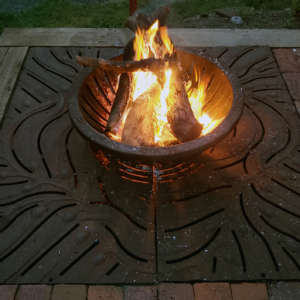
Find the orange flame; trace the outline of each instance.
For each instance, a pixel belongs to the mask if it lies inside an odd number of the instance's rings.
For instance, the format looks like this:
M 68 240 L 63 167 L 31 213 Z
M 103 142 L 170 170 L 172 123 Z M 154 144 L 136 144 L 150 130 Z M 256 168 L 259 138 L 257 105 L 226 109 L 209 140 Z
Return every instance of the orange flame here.
M 137 29 L 133 45 L 135 53 L 134 60 L 138 61 L 138 60 L 150 58 L 163 59 L 166 55 L 170 56 L 174 51 L 174 47 L 171 40 L 168 35 L 166 26 L 160 27 L 158 20 L 147 30 Z M 203 130 L 202 135 L 205 135 L 219 125 L 222 120 L 213 120 L 206 114 L 202 110 L 203 104 L 205 100 L 205 90 L 204 81 L 201 77 L 200 70 L 195 69 L 195 79 L 197 86 L 192 89 L 187 85 L 185 89 L 189 90 L 188 94 L 192 109 L 196 118 L 203 126 Z M 170 79 L 173 72 L 167 66 L 165 69 L 166 81 L 161 92 L 160 99 L 156 99 L 156 108 L 155 110 L 156 116 L 155 144 L 163 138 L 164 132 L 170 132 L 170 130 L 163 130 L 169 127 L 167 116 L 168 108 L 166 100 L 170 91 Z M 151 72 L 135 72 L 133 75 L 132 85 L 133 93 L 133 102 L 141 95 L 145 92 L 157 81 L 157 77 Z M 128 114 L 130 109 L 124 114 L 118 135 L 111 135 L 111 138 L 120 142 L 121 140 L 122 131 Z M 160 39 L 162 43 L 156 41 Z
M 190 103 L 195 117 L 198 121 L 199 123 L 203 125 L 203 128 L 202 135 L 205 135 L 212 131 L 215 128 L 221 123 L 223 119 L 217 120 L 213 120 L 202 110 L 206 95 L 205 88 L 205 84 L 204 80 L 201 75 L 202 71 L 199 69 L 194 68 L 195 74 L 195 81 L 197 84 L 195 88 L 189 90 L 191 91 L 188 94 Z
M 167 33 L 166 27 L 161 27 L 160 30 L 158 20 L 146 31 L 142 30 L 138 28 L 134 42 L 135 57 L 134 60 L 138 60 L 153 57 L 161 60 L 166 54 L 171 55 L 174 51 L 172 43 Z M 160 101 L 158 101 L 156 108 L 156 118 L 157 120 L 155 136 L 155 143 L 161 139 L 164 126 L 168 125 L 167 116 L 167 106 L 166 99 L 169 93 L 169 86 L 170 78 L 172 73 L 170 69 L 166 69 L 166 82 L 161 93 Z M 133 102 L 139 96 L 149 89 L 152 84 L 157 81 L 157 77 L 151 72 L 136 72 L 134 75 L 133 82 L 135 86 L 133 97 Z M 163 44 L 155 43 L 155 39 L 159 33 Z

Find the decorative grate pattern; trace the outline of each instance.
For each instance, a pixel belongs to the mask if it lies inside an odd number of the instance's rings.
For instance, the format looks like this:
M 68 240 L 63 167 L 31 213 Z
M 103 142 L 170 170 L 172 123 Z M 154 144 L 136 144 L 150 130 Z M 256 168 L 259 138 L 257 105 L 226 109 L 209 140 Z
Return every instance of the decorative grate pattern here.
M 67 96 L 73 81 L 85 70 L 75 62 L 75 55 L 109 58 L 121 54 L 122 49 L 104 48 L 31 48 L 0 133 L 0 240 L 0 283 L 123 283 L 151 283 L 158 281 L 219 280 L 300 279 L 300 236 L 298 232 L 300 196 L 299 180 L 300 168 L 300 121 L 269 47 L 218 47 L 201 49 L 229 66 L 240 79 L 246 95 L 246 103 L 243 116 L 233 132 L 223 141 L 207 151 L 199 161 L 184 163 L 178 166 L 163 167 L 158 165 L 153 169 L 143 165 L 133 166 L 130 162 L 110 161 L 102 156 L 102 164 L 96 159 L 89 145 L 73 130 L 67 109 Z

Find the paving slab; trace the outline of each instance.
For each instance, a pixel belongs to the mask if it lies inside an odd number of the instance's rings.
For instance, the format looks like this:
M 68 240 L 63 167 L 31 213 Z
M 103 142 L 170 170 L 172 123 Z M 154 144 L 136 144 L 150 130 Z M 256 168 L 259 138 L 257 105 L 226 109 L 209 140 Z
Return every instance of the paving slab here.
M 286 83 L 292 98 L 295 101 L 300 101 L 300 72 L 298 73 L 289 73 L 283 74 L 283 77 Z
M 169 284 L 163 283 L 158 286 L 158 299 L 161 300 L 194 300 L 194 293 L 193 288 L 191 284 Z
M 111 286 L 90 286 L 88 289 L 88 300 L 122 300 L 123 298 L 123 290 L 121 287 Z
M 0 126 L 8 106 L 12 93 L 13 92 L 24 62 L 26 56 L 28 51 L 28 47 L 0 47 Z
M 300 117 L 300 101 L 294 101 L 294 103 L 297 109 L 299 115 Z
M 0 38 L 0 46 L 73 46 L 77 47 L 81 46 L 112 47 L 124 47 L 127 43 L 134 35 L 129 29 L 125 28 L 26 28 L 5 28 Z M 267 45 L 270 47 L 300 47 L 300 30 L 296 29 L 218 29 L 172 28 L 167 31 L 176 46 L 191 47 L 240 46 L 263 46 Z
M 229 283 L 198 283 L 194 285 L 195 300 L 232 300 L 230 287 Z
M 143 286 L 139 287 L 137 286 L 126 286 L 124 289 L 124 293 L 125 297 L 124 300 L 157 300 L 157 286 Z
M 268 285 L 269 300 L 299 300 L 300 298 L 300 282 L 280 282 Z
M 286 73 L 296 73 L 300 72 L 300 68 L 297 62 L 297 59 L 292 49 L 274 49 L 273 52 L 279 66 L 280 70 L 283 74 Z
M 296 59 L 300 59 L 300 48 L 292 48 L 293 53 L 296 58 Z
M 53 289 L 51 300 L 86 300 L 87 293 L 87 289 L 85 285 L 55 285 Z
M 243 283 L 239 284 L 235 284 L 231 285 L 232 296 L 232 300 L 268 300 L 268 295 L 267 288 L 265 284 L 246 283 Z
M 4 285 L 0 286 L 0 300 L 13 300 L 17 290 L 18 285 Z
M 15 300 L 49 300 L 51 299 L 51 295 L 52 287 L 51 285 L 21 285 L 19 289 L 16 296 Z
M 162 277 L 162 282 L 186 282 L 192 280 L 222 281 L 227 280 L 276 280 L 299 279 L 300 274 L 294 256 L 298 251 L 297 221 L 299 217 L 299 186 L 296 165 L 300 158 L 300 154 L 295 147 L 299 144 L 299 117 L 269 47 L 243 47 L 199 49 L 229 66 L 240 79 L 247 98 L 243 115 L 234 132 L 213 149 L 208 150 L 209 160 L 197 170 L 200 161 L 180 167 L 184 172 L 168 173 L 175 177 L 174 181 L 159 184 L 156 195 L 156 231 L 154 227 L 154 210 L 150 192 L 151 184 L 142 184 L 137 190 L 136 183 L 123 178 L 116 182 L 122 167 L 110 162 L 109 169 L 102 169 L 89 146 L 72 127 L 65 102 L 73 81 L 75 85 L 88 70 L 77 64 L 75 58 L 80 52 L 83 56 L 108 58 L 118 54 L 115 48 L 31 48 L 0 134 L 4 147 L 0 147 L 1 209 L 3 213 L 1 238 L 7 243 L 1 246 L 0 282 L 25 284 L 23 283 L 41 282 L 47 284 L 70 283 L 104 284 L 125 283 L 154 283 L 158 275 Z M 157 235 L 159 259 L 155 257 L 155 231 Z M 129 176 L 139 175 L 139 169 Z

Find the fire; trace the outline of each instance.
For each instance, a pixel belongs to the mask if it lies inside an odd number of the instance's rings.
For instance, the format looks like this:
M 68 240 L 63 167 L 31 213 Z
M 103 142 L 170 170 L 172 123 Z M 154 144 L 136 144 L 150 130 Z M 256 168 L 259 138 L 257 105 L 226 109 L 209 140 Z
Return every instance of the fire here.
M 215 120 L 213 120 L 202 110 L 204 101 L 206 96 L 205 89 L 205 85 L 204 80 L 201 75 L 202 72 L 198 69 L 194 68 L 195 76 L 195 80 L 197 84 L 195 88 L 191 89 L 189 93 L 188 92 L 189 100 L 189 101 L 195 117 L 203 127 L 202 135 L 205 135 L 211 131 L 215 128 L 221 123 L 223 119 Z M 190 88 L 190 86 L 187 87 Z
M 158 33 L 159 25 L 158 20 L 146 31 L 142 30 L 138 28 L 136 34 L 134 45 L 135 55 L 134 60 L 144 59 L 154 57 L 152 58 L 163 59 L 165 55 L 171 55 L 174 50 L 173 45 L 167 33 L 166 27 L 161 27 L 159 31 L 162 42 L 162 46 L 155 42 L 155 38 Z M 161 138 L 165 126 L 168 126 L 167 115 L 168 108 L 167 107 L 166 99 L 169 93 L 169 86 L 172 73 L 170 69 L 165 69 L 166 80 L 160 98 L 156 106 L 156 113 L 157 125 L 156 123 L 155 143 L 157 143 Z M 151 72 L 135 72 L 133 80 L 134 87 L 133 102 L 139 96 L 149 89 L 151 85 L 157 81 L 157 77 Z
M 166 100 L 170 90 L 170 80 L 172 73 L 173 72 L 169 69 L 170 70 L 166 70 L 166 82 L 164 86 L 164 88 L 161 93 L 160 101 L 157 106 L 156 110 L 157 118 L 157 129 L 155 135 L 155 143 L 156 143 L 161 139 L 163 132 L 163 130 L 165 126 L 169 126 L 167 118 L 167 112 L 168 110 Z
M 158 19 L 148 30 L 137 29 L 134 44 L 135 55 L 134 60 L 136 61 L 149 58 L 164 59 L 166 56 L 169 57 L 173 54 L 174 48 L 171 40 L 168 35 L 166 27 L 159 27 Z M 212 120 L 202 109 L 205 98 L 205 86 L 203 78 L 201 76 L 200 70 L 194 69 L 197 86 L 191 89 L 191 87 L 187 84 L 186 88 L 188 92 L 189 100 L 195 117 L 203 126 L 202 136 L 203 135 L 207 134 L 220 124 L 222 120 Z M 155 102 L 156 123 L 155 138 L 155 143 L 159 142 L 163 137 L 165 135 L 170 134 L 170 126 L 168 123 L 167 116 L 168 108 L 166 100 L 170 91 L 170 81 L 172 73 L 171 69 L 166 65 L 165 72 L 165 76 L 166 80 L 161 92 L 160 99 L 153 99 Z M 133 95 L 132 100 L 133 102 L 153 85 L 157 81 L 157 77 L 151 72 L 134 72 L 132 81 Z M 121 141 L 122 131 L 130 109 L 124 114 L 118 135 L 110 135 L 114 140 Z M 158 35 L 162 43 L 156 42 Z

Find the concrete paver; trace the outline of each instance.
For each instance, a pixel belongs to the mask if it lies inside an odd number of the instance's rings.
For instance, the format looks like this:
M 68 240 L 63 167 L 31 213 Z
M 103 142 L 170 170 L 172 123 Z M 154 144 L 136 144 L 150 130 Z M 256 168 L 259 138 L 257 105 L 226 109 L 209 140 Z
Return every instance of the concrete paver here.
M 295 56 L 292 49 L 274 49 L 273 52 L 279 66 L 280 71 L 284 74 L 287 73 L 296 73 L 300 72 L 300 69 Z
M 300 70 L 299 73 L 289 73 L 283 74 L 283 77 L 286 83 L 292 98 L 295 101 L 300 101 Z
M 300 48 L 294 48 L 292 49 L 294 56 L 297 58 L 295 59 L 300 59 Z M 299 64 L 300 60 L 298 62 L 299 66 L 300 68 L 300 64 Z
M 196 300 L 232 300 L 230 287 L 229 283 L 200 283 L 194 285 L 195 299 Z
M 297 109 L 299 115 L 300 117 L 300 101 L 295 101 L 294 103 Z
M 140 287 L 136 286 L 128 286 L 124 288 L 125 300 L 157 300 L 157 287 L 155 286 L 144 286 Z
M 16 296 L 15 300 L 49 300 L 51 299 L 51 295 L 52 287 L 51 285 L 22 285 L 19 289 Z
M 85 285 L 55 285 L 53 289 L 51 300 L 86 300 L 87 293 L 87 289 Z
M 1 285 L 0 288 L 0 300 L 13 300 L 18 286 L 16 285 Z
M 135 34 L 126 28 L 117 28 L 113 29 L 101 28 L 5 28 L 0 38 L 0 46 L 22 46 L 24 45 L 32 47 L 41 46 L 46 47 L 57 46 L 78 47 L 125 47 L 128 42 Z M 227 47 L 242 46 L 246 45 L 251 46 L 264 46 L 267 44 L 271 47 L 300 47 L 300 30 L 272 29 L 216 29 L 178 28 L 170 28 L 168 32 L 175 46 L 192 47 L 208 47 L 223 46 Z M 101 35 L 101 42 L 98 40 Z
M 299 300 L 300 298 L 300 282 L 279 282 L 272 284 L 268 285 L 269 299 L 272 300 Z
M 122 300 L 124 296 L 126 300 L 193 300 L 195 292 L 195 300 L 272 300 L 300 300 L 300 282 L 295 282 L 291 283 L 285 282 L 280 282 L 268 285 L 268 291 L 265 284 L 243 283 L 230 285 L 227 283 L 200 283 L 194 285 L 194 291 L 190 284 L 160 284 L 158 287 L 154 286 L 128 286 L 123 289 L 115 286 L 90 286 L 87 293 L 87 287 L 84 285 L 56 285 L 54 286 L 51 300 Z M 296 49 L 277 49 L 273 50 L 279 66 L 300 115 L 300 48 Z M 50 300 L 52 287 L 47 285 L 21 285 L 17 291 L 17 285 L 4 285 L 0 287 L 0 300 Z
M 158 300 L 194 300 L 194 293 L 193 288 L 191 284 L 169 284 L 163 283 L 165 284 L 160 284 L 158 287 Z
M 123 290 L 121 287 L 111 286 L 90 286 L 88 289 L 88 300 L 122 300 L 123 298 Z
M 243 283 L 239 284 L 235 284 L 231 285 L 232 296 L 232 300 L 268 300 L 268 295 L 267 288 L 265 284 L 246 283 Z

